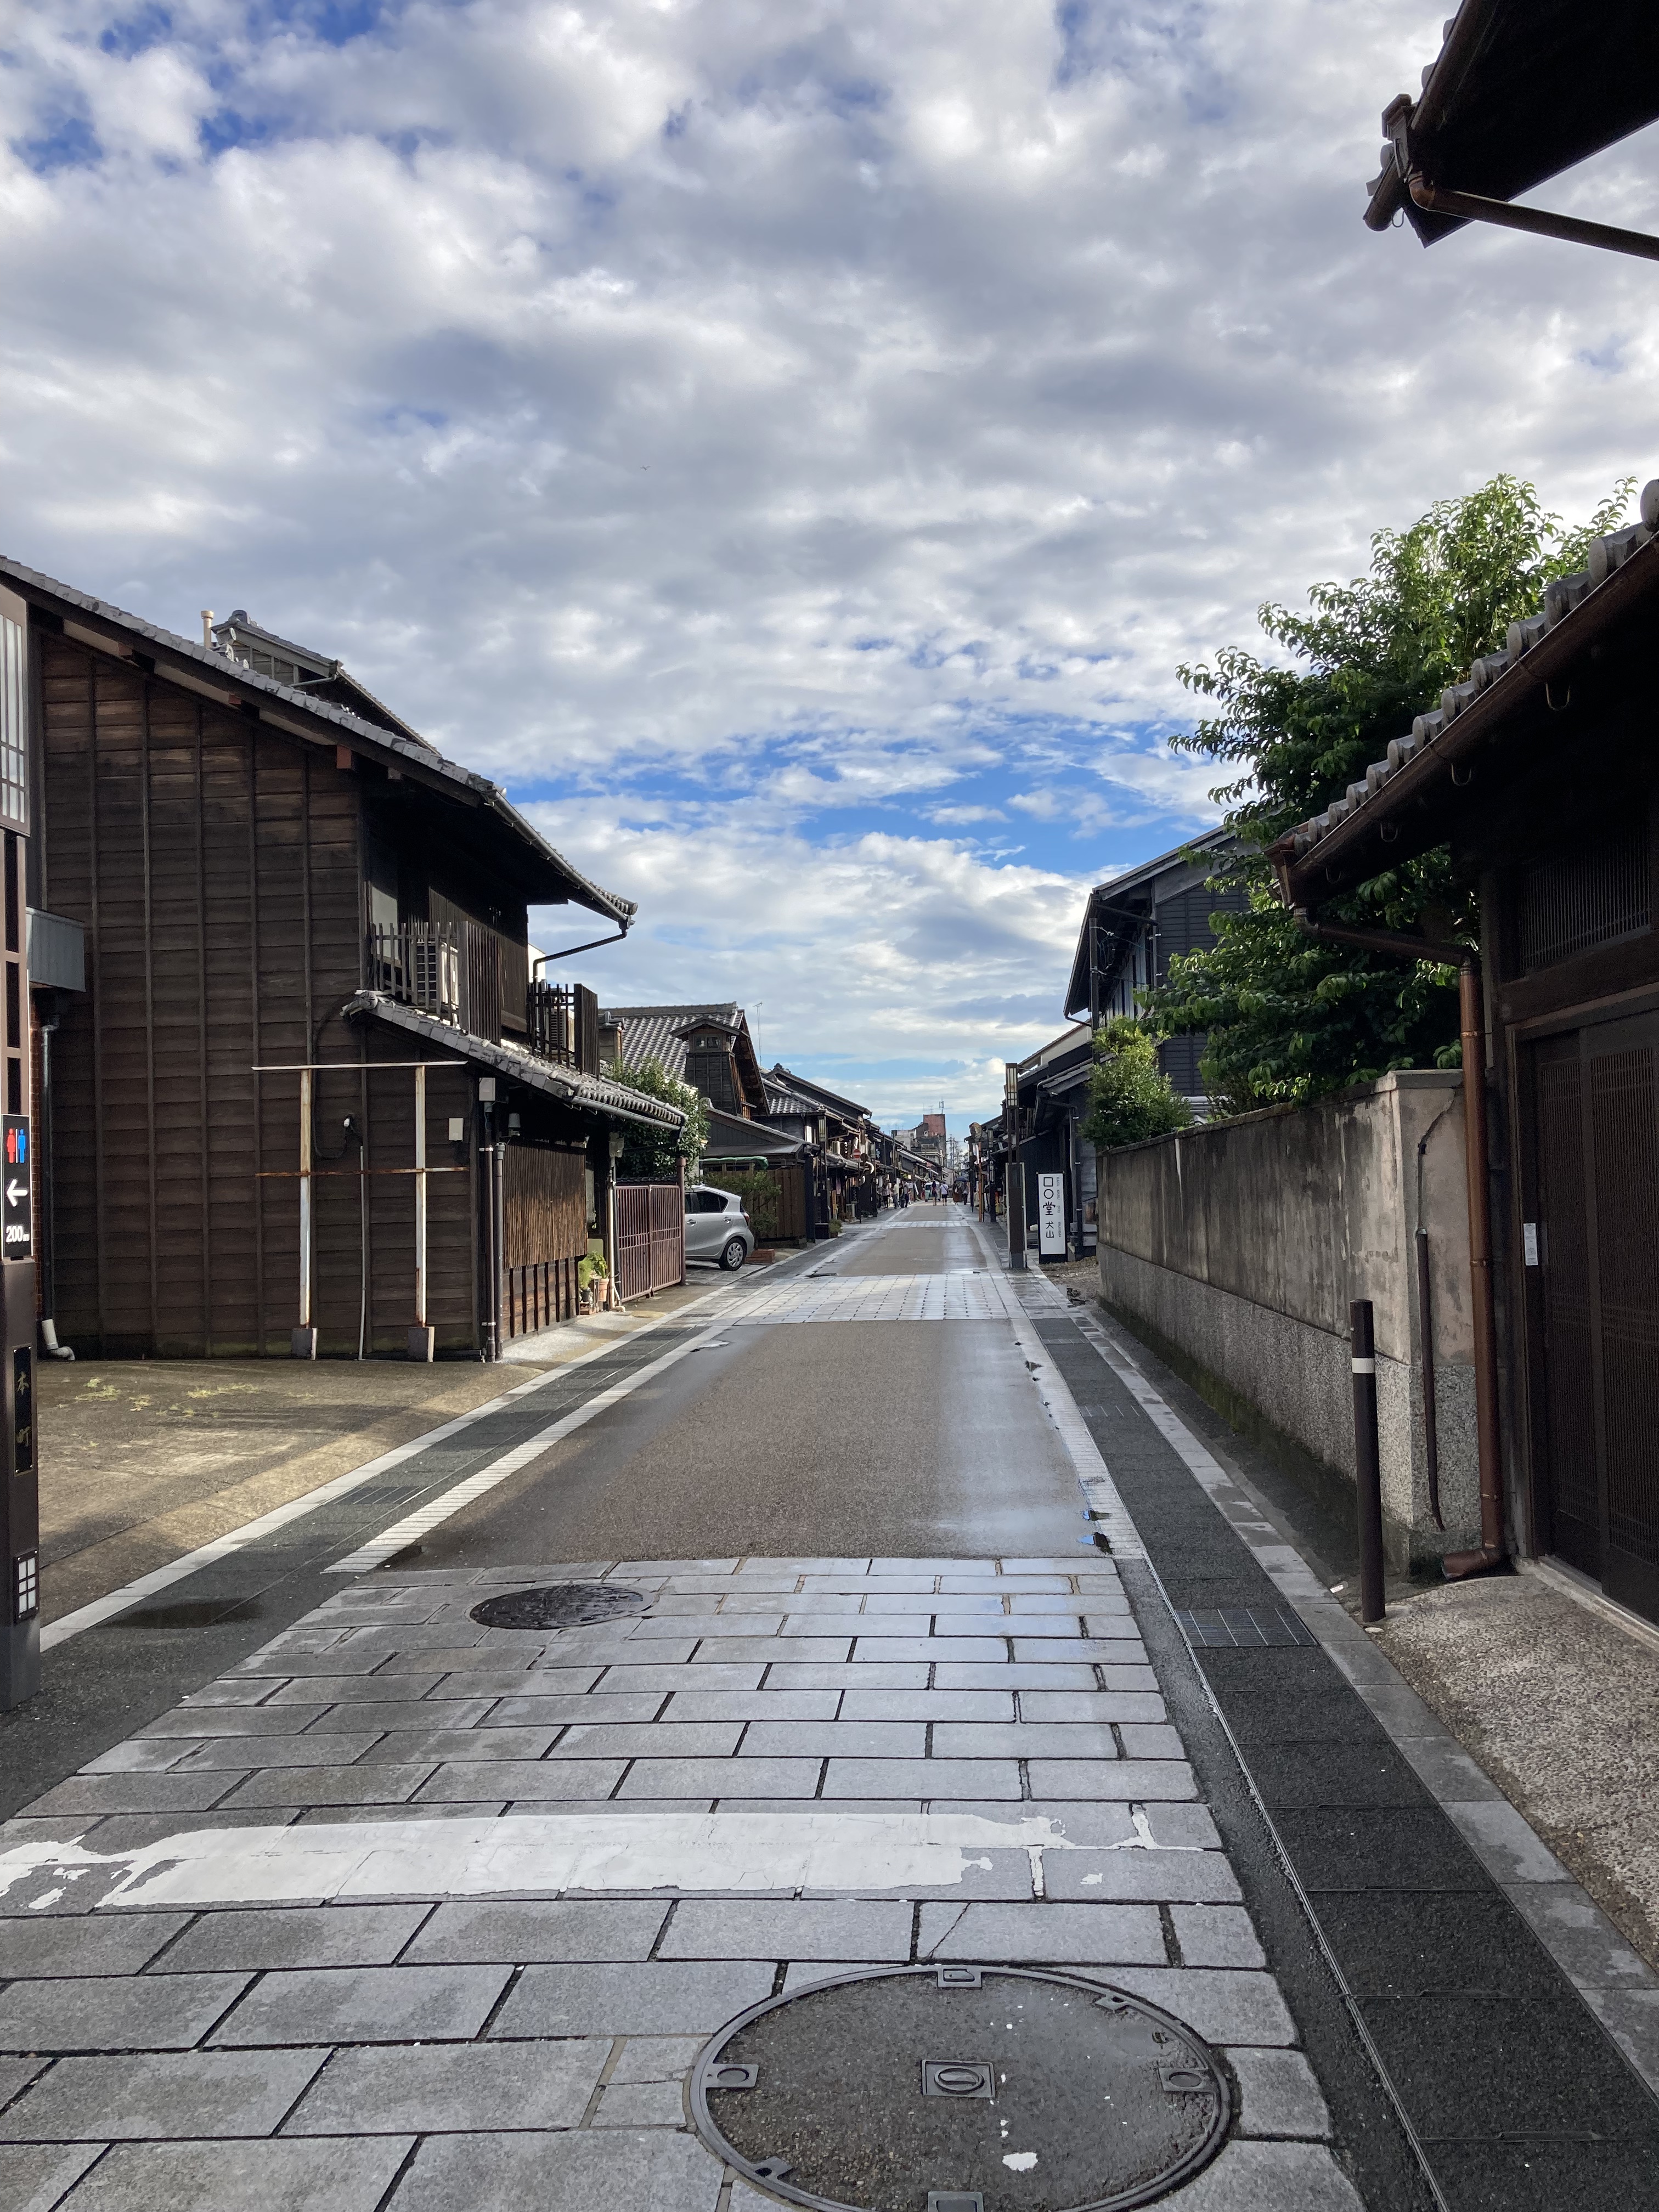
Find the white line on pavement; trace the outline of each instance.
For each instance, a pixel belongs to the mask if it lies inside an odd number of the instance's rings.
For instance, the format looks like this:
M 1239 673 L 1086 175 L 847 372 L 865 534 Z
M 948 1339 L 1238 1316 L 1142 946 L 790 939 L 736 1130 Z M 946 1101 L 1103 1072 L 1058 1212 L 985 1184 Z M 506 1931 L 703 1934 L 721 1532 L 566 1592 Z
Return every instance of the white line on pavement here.
M 524 1443 L 462 1480 L 324 1571 L 331 1574 L 360 1574 L 377 1567 L 524 1468 L 556 1443 L 695 1351 L 703 1348 L 729 1323 L 724 1315 L 705 1330 L 590 1399 Z
M 349 1493 L 357 1487 L 615 1349 L 617 1346 L 697 1310 L 723 1292 L 724 1286 L 687 1305 L 645 1322 L 629 1334 L 609 1340 L 513 1388 L 446 1423 L 350 1470 L 48 1624 L 40 1632 L 43 1652 L 121 1613 L 145 1598 L 185 1578 L 219 1559 L 245 1548 L 282 1527 Z
M 616 1813 L 238 1827 L 181 1832 L 126 1850 L 101 1855 L 77 1842 L 28 1840 L 0 1855 L 0 1896 L 18 1889 L 18 1904 L 29 1904 L 30 1878 L 89 1881 L 98 1906 L 253 1905 L 346 1899 L 648 1891 L 896 1892 L 960 1884 L 970 1869 L 989 1869 L 989 1850 L 1073 1850 L 1054 1820 L 1036 1814 L 1004 1820 L 969 1814 L 842 1813 L 824 1810 L 799 1814 Z
M 1145 1546 L 1065 1379 L 1018 1294 L 1014 1282 L 998 1267 L 992 1276 L 1011 1326 L 1046 1411 L 1070 1457 L 1097 1531 L 1104 1534 L 1114 1559 L 1146 1559 Z M 1053 1286 L 1042 1280 L 1043 1303 L 1054 1303 L 1060 1313 L 1068 1310 L 1053 1298 Z

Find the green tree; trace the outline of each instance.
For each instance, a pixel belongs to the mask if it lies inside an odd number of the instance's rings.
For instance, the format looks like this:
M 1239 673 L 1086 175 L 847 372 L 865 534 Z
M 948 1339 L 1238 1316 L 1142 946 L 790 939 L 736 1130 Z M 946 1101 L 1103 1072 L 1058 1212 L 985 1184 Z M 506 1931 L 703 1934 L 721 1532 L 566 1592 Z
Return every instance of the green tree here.
M 1120 1017 L 1102 1024 L 1094 1034 L 1096 1058 L 1091 1076 L 1089 1109 L 1083 1125 L 1084 1136 L 1098 1150 L 1112 1149 L 1189 1126 L 1192 1110 L 1158 1068 L 1155 1044 L 1136 1020 Z
M 708 1103 L 699 1091 L 674 1077 L 657 1057 L 618 1069 L 618 1080 L 632 1090 L 676 1107 L 686 1115 L 683 1129 L 628 1124 L 619 1167 L 620 1176 L 629 1180 L 672 1181 L 678 1179 L 679 1154 L 686 1153 L 688 1180 L 696 1179 L 709 1136 Z
M 1304 614 L 1270 602 L 1258 617 L 1277 658 L 1231 647 L 1179 676 L 1214 708 L 1172 744 L 1238 772 L 1212 793 L 1244 849 L 1218 876 L 1247 891 L 1245 910 L 1216 916 L 1218 946 L 1171 961 L 1168 981 L 1144 996 L 1143 1019 L 1157 1035 L 1208 1030 L 1204 1079 L 1218 1107 L 1231 1111 L 1307 1098 L 1402 1066 L 1458 1064 L 1455 971 L 1322 944 L 1301 934 L 1274 895 L 1262 848 L 1341 795 L 1481 653 L 1497 648 L 1511 621 L 1534 612 L 1547 581 L 1583 566 L 1590 539 L 1617 525 L 1634 483 L 1624 483 L 1583 526 L 1570 529 L 1541 506 L 1533 486 L 1503 474 L 1469 495 L 1437 503 L 1408 530 L 1376 534 L 1369 573 L 1346 584 L 1315 584 Z M 1323 909 L 1326 919 L 1474 944 L 1477 922 L 1472 888 L 1455 880 L 1443 848 L 1378 876 Z

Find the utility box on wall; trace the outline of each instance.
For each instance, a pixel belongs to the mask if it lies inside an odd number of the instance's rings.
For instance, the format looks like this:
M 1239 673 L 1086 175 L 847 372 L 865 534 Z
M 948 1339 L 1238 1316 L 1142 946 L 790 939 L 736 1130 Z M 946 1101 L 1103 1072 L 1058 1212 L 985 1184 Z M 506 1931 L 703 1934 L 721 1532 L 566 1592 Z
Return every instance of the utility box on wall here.
M 0 1626 L 0 1710 L 9 1710 L 40 1689 L 40 1529 L 34 1375 L 36 1328 L 25 855 L 27 830 L 27 610 L 22 599 L 0 589 L 0 839 L 3 845 L 0 921 L 0 1103 L 3 1107 L 0 1187 L 0 1552 L 5 1569 L 4 1616 Z

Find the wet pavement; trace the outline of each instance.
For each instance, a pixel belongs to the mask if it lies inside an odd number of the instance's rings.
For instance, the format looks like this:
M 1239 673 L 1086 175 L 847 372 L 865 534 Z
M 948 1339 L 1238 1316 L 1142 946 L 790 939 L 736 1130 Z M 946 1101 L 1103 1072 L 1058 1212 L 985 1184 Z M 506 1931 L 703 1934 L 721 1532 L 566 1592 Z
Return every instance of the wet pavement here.
M 963 2212 L 1161 2201 L 1192 2212 L 1651 2201 L 1659 2117 L 1645 2080 L 1659 1992 L 1492 1785 L 1449 1742 L 1216 1455 L 1183 1425 L 1145 1358 L 1039 1279 L 1012 1277 L 958 1210 L 890 1217 L 520 1397 L 210 1566 L 168 1595 L 193 1614 L 157 1629 L 112 1618 L 47 1658 L 83 1680 L 69 1758 L 49 1723 L 0 1838 L 0 2205 L 39 2208 L 560 2208 L 746 2212 L 782 2200 Z M 568 1595 L 507 1611 L 491 1599 L 574 1583 L 629 1592 L 568 1627 L 540 1626 Z M 122 1704 L 96 1696 L 159 1635 L 169 1650 Z

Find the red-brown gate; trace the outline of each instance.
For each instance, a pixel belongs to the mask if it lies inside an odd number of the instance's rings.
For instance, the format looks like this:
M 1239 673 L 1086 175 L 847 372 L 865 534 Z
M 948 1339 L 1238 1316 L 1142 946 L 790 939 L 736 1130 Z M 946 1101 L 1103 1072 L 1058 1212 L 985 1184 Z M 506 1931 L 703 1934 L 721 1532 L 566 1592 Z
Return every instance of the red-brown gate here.
M 619 1183 L 616 1188 L 617 1289 L 624 1304 L 684 1281 L 684 1196 L 679 1182 Z

